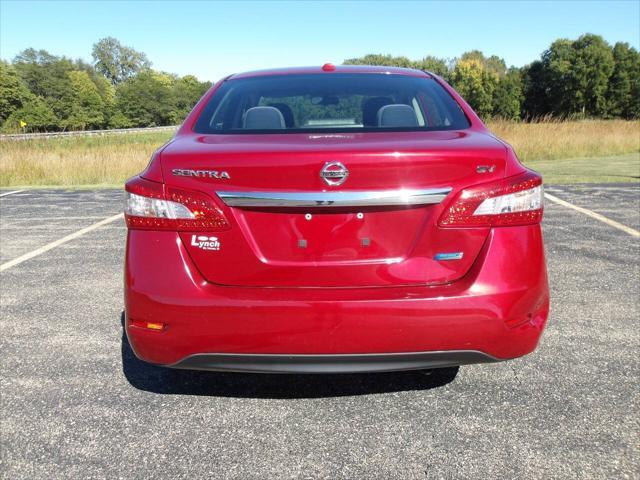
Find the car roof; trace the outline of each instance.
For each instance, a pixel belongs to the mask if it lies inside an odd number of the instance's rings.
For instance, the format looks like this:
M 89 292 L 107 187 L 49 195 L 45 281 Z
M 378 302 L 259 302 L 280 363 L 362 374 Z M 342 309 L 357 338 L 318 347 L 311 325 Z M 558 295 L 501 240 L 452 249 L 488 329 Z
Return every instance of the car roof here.
M 337 65 L 330 70 L 324 70 L 322 66 L 295 67 L 270 69 L 252 71 L 234 74 L 226 78 L 229 79 L 234 79 L 261 76 L 289 75 L 308 74 L 319 74 L 324 73 L 328 74 L 339 73 L 384 74 L 390 74 L 414 76 L 431 77 L 429 73 L 424 71 L 408 68 L 382 66 L 360 65 Z

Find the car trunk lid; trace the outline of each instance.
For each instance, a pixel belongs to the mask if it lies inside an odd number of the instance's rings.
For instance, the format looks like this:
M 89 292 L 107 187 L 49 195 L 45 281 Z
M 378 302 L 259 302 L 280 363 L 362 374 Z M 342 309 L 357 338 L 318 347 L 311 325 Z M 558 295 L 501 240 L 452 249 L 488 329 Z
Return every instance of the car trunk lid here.
M 205 192 L 215 198 L 232 226 L 224 232 L 181 232 L 181 237 L 195 265 L 209 282 L 238 286 L 331 288 L 442 284 L 454 281 L 467 273 L 488 235 L 488 228 L 441 229 L 436 225 L 448 198 L 464 187 L 504 176 L 505 147 L 489 135 L 468 130 L 459 131 L 334 134 L 191 135 L 179 137 L 162 152 L 163 175 L 166 185 Z M 349 174 L 341 184 L 329 184 L 339 178 L 335 164 L 343 165 Z

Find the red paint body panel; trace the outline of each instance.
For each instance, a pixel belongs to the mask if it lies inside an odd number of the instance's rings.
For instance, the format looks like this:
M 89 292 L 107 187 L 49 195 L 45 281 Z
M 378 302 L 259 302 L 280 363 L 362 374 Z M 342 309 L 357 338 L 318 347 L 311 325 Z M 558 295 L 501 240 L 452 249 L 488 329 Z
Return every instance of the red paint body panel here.
M 192 129 L 209 100 L 226 80 L 216 83 L 194 108 L 170 143 L 158 150 L 141 176 L 165 188 L 207 195 L 229 225 L 224 231 L 158 231 L 128 230 L 125 272 L 126 331 L 133 350 L 143 360 L 169 366 L 197 354 L 372 354 L 443 351 L 475 351 L 500 359 L 516 358 L 534 350 L 548 318 L 549 293 L 540 223 L 521 226 L 443 228 L 437 223 L 454 198 L 473 186 L 493 183 L 526 172 L 510 146 L 492 135 L 465 101 L 439 77 L 415 70 L 360 66 L 338 66 L 325 72 L 421 76 L 433 78 L 453 97 L 467 117 L 471 126 L 462 130 L 425 131 L 259 134 L 197 134 Z M 215 192 L 280 192 L 383 191 L 398 189 L 452 189 L 441 203 L 395 207 L 285 208 L 229 207 Z M 349 180 L 339 187 L 328 186 L 318 173 L 328 160 L 348 165 Z M 319 66 L 294 69 L 273 70 L 233 75 L 229 79 L 324 72 Z M 174 175 L 175 169 L 228 171 L 228 178 Z M 214 237 L 220 248 L 214 251 L 200 249 L 195 242 L 198 236 Z M 455 262 L 435 259 L 441 253 L 463 253 Z M 144 329 L 145 322 L 163 324 L 163 330 Z M 479 174 L 478 166 L 491 167 Z
M 129 231 L 127 248 L 126 291 L 127 332 L 131 345 L 138 356 L 152 363 L 172 364 L 194 353 L 249 353 L 320 354 L 408 352 L 436 350 L 477 350 L 501 359 L 515 358 L 531 352 L 536 346 L 547 319 L 549 302 L 546 272 L 540 225 L 494 229 L 474 266 L 463 279 L 451 285 L 430 287 L 331 289 L 290 289 L 223 287 L 210 284 L 199 274 L 176 232 Z M 164 332 L 147 331 L 130 325 L 130 319 L 167 323 L 167 328 Z
M 456 280 L 466 273 L 484 243 L 488 230 L 472 228 L 463 233 L 439 229 L 436 224 L 446 202 L 436 205 L 399 209 L 347 209 L 336 213 L 322 210 L 262 211 L 229 208 L 219 203 L 233 228 L 217 235 L 223 247 L 217 254 L 190 247 L 189 234 L 182 235 L 189 253 L 200 271 L 209 281 L 223 285 L 301 287 L 383 286 L 387 285 L 440 284 Z M 467 185 L 504 178 L 506 147 L 485 132 L 438 131 L 434 132 L 416 132 L 333 134 L 243 135 L 240 142 L 237 135 L 184 136 L 175 140 L 162 151 L 162 169 L 167 185 L 207 192 L 214 196 L 216 191 L 331 191 L 317 173 L 327 160 L 339 161 L 349 166 L 348 191 L 452 187 L 451 197 Z M 207 177 L 177 177 L 170 174 L 176 168 L 195 170 L 208 169 L 232 172 L 231 179 L 223 181 Z M 464 252 L 462 261 L 446 264 L 432 260 L 438 252 Z M 494 170 L 481 176 L 476 171 L 478 164 L 495 166 Z M 308 246 L 303 250 L 298 247 L 297 240 L 305 240 Z M 369 246 L 361 247 L 362 238 L 372 239 Z M 305 220 L 306 213 L 313 213 L 312 221 Z M 357 213 L 363 213 L 363 220 L 356 219 Z

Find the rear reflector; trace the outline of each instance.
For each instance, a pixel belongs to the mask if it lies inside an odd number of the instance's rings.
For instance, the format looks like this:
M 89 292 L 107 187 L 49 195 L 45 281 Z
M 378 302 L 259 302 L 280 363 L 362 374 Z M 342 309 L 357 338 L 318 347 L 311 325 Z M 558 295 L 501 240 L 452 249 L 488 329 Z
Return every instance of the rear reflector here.
M 527 172 L 495 182 L 474 186 L 463 190 L 453 199 L 451 204 L 443 213 L 439 221 L 440 227 L 497 226 L 509 226 L 535 224 L 541 222 L 543 211 L 543 197 L 542 178 L 532 171 Z
M 153 322 L 150 322 L 139 320 L 130 319 L 129 322 L 130 325 L 135 327 L 140 328 L 156 331 L 161 331 L 166 328 L 166 324 Z
M 125 218 L 129 229 L 192 231 L 219 231 L 228 229 L 229 225 L 221 210 L 215 203 L 213 199 L 204 193 L 166 187 L 160 183 L 151 181 L 138 177 L 134 177 L 125 184 Z

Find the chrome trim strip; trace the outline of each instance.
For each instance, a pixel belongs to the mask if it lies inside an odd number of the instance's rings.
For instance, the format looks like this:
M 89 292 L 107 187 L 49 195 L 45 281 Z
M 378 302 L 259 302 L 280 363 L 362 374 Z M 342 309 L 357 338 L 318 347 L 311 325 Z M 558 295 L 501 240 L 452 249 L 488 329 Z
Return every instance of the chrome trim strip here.
M 401 206 L 435 204 L 439 203 L 451 192 L 451 188 L 411 189 L 372 191 L 307 192 L 292 192 L 218 191 L 216 193 L 226 205 L 234 207 L 354 207 L 377 206 Z

